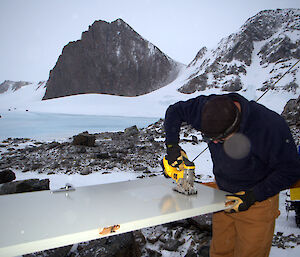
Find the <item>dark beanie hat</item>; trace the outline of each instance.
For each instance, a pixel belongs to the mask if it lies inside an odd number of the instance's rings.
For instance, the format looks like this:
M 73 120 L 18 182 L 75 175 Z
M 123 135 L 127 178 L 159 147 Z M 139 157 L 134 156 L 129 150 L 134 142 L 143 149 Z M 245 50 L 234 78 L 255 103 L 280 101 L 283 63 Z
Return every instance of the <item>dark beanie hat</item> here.
M 231 98 L 227 96 L 223 95 L 217 95 L 211 99 L 206 102 L 202 110 L 201 123 L 201 131 L 206 137 L 215 138 L 221 135 L 227 131 L 233 124 L 236 125 L 232 128 L 232 132 L 237 129 L 240 121 L 236 122 L 236 119 L 239 118 L 239 113 L 238 109 Z

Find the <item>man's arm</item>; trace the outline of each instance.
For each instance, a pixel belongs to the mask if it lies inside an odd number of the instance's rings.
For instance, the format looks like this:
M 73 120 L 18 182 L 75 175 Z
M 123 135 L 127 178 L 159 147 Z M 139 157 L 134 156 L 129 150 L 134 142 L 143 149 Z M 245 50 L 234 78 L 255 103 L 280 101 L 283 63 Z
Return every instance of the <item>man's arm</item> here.
M 196 129 L 200 130 L 201 126 L 201 114 L 202 108 L 205 103 L 210 96 L 198 96 L 198 97 L 190 99 L 186 101 L 180 101 L 174 104 L 169 106 L 166 112 L 164 125 L 166 136 L 166 144 L 179 144 L 179 137 L 180 129 L 182 122 L 186 122 L 192 125 Z
M 270 169 L 271 173 L 262 181 L 256 185 L 253 189 L 255 195 L 257 200 L 260 201 L 264 200 L 271 196 L 275 195 L 281 191 L 287 189 L 295 183 L 300 179 L 300 159 L 297 153 L 297 149 L 294 142 L 291 134 L 287 125 L 284 121 L 280 121 L 278 126 L 274 126 L 265 137 L 264 139 L 262 138 L 265 147 L 263 148 L 266 150 L 261 153 L 264 157 L 265 160 L 268 160 L 268 165 Z

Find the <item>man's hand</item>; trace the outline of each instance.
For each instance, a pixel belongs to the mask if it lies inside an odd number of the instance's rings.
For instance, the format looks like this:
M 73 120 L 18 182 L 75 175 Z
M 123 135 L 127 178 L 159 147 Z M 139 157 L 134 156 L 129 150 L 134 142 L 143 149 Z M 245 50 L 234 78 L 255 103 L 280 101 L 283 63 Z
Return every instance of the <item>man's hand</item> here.
M 232 208 L 224 210 L 227 212 L 232 213 L 236 212 L 245 211 L 249 209 L 255 202 L 256 201 L 254 193 L 251 191 L 242 191 L 234 194 L 226 195 L 227 203 L 234 202 L 235 202 L 235 204 Z
M 175 167 L 179 167 L 179 166 L 182 162 L 181 153 L 182 149 L 181 148 L 178 144 L 167 144 L 167 152 L 166 159 L 171 166 Z

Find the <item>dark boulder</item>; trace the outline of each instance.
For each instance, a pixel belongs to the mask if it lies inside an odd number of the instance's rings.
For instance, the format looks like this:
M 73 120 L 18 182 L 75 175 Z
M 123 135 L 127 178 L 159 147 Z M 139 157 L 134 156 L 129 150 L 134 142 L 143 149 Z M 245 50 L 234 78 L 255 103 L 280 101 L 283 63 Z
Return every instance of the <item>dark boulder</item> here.
M 130 136 L 134 136 L 138 135 L 139 131 L 136 125 L 129 127 L 124 130 L 124 136 L 126 137 Z
M 281 115 L 285 118 L 285 119 L 289 125 L 289 126 L 293 126 L 300 127 L 300 97 L 299 95 L 298 99 L 290 99 L 285 106 L 283 111 Z
M 6 169 L 0 172 L 0 184 L 1 184 L 5 183 L 10 182 L 16 179 L 15 173 L 9 169 Z
M 27 192 L 40 191 L 45 190 L 49 190 L 49 183 L 50 183 L 49 179 L 41 179 L 43 180 L 35 179 L 30 179 L 26 180 L 23 180 L 5 183 L 1 186 L 0 191 L 0 195 L 9 194 L 20 193 Z
M 84 132 L 77 135 L 73 136 L 73 145 L 79 145 L 88 146 L 92 147 L 95 146 L 95 135 L 92 135 L 87 132 Z

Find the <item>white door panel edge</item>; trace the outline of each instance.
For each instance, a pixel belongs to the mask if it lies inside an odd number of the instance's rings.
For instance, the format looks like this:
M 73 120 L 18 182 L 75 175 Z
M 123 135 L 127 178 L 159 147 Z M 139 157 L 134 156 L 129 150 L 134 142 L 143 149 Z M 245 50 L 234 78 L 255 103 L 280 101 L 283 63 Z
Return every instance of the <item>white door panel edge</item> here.
M 44 250 L 118 234 L 192 217 L 225 209 L 225 192 L 197 184 L 198 195 L 186 196 L 173 191 L 174 184 L 171 179 L 166 179 L 162 176 L 144 179 L 91 186 L 79 187 L 72 191 L 52 193 L 48 191 L 44 191 L 6 195 L 0 195 L 0 204 L 1 208 L 0 215 L 0 256 L 15 256 Z M 104 235 L 98 234 L 105 228 L 115 225 L 121 225 L 115 232 Z

